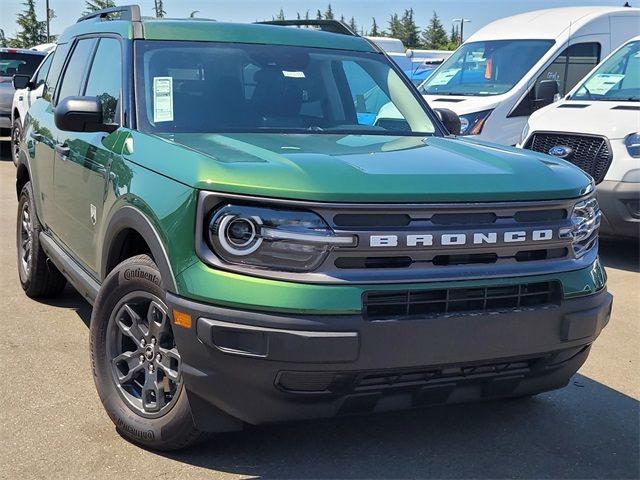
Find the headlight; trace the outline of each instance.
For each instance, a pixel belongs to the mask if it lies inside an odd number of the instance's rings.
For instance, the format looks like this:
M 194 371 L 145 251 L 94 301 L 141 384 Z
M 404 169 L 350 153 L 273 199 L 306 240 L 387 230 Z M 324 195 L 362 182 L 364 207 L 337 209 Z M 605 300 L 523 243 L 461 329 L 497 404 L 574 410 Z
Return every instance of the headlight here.
M 209 246 L 216 255 L 225 262 L 238 265 L 284 271 L 311 271 L 318 267 L 334 247 L 355 247 L 358 241 L 354 235 L 337 236 L 321 217 L 311 212 L 265 208 L 252 206 L 227 205 L 214 211 L 210 218 L 207 233 Z
M 460 116 L 461 126 L 461 135 L 476 135 L 480 134 L 487 119 L 493 110 L 487 110 L 485 111 L 477 112 Z
M 585 254 L 591 247 L 595 245 L 600 224 L 601 212 L 597 201 L 595 197 L 580 202 L 575 205 L 571 217 L 572 226 L 560 230 L 560 238 L 571 238 L 573 243 L 574 255 L 578 258 Z
M 630 156 L 636 158 L 640 158 L 640 133 L 632 133 L 625 138 L 624 142 L 628 152 Z

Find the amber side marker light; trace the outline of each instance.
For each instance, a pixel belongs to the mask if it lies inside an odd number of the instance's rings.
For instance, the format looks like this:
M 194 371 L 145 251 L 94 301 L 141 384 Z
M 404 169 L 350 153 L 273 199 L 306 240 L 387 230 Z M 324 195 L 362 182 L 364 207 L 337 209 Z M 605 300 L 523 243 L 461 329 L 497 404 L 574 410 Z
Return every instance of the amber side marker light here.
M 188 314 L 174 309 L 173 312 L 174 324 L 186 328 L 192 328 L 192 317 Z

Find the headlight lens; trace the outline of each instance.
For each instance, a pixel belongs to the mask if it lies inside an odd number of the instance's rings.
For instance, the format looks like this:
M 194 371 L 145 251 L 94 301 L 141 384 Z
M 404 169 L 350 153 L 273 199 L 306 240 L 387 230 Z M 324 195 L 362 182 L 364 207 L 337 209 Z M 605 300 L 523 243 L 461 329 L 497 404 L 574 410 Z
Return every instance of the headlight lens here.
M 460 135 L 476 135 L 480 134 L 482 130 L 487 119 L 493 110 L 487 110 L 485 111 L 477 112 L 465 115 L 460 115 L 461 127 Z
M 636 158 L 640 158 L 640 133 L 632 133 L 625 138 L 624 142 L 628 152 L 630 156 Z
M 573 242 L 574 255 L 578 258 L 584 255 L 595 244 L 600 224 L 601 212 L 596 198 L 593 197 L 575 204 L 571 217 L 572 226 L 560 230 L 560 236 L 563 238 L 571 238 Z
M 326 224 L 322 218 L 312 212 L 274 209 L 251 206 L 227 205 L 216 210 L 210 217 L 207 234 L 209 246 L 215 254 L 225 262 L 238 265 L 284 271 L 304 272 L 313 270 L 319 266 L 333 248 L 356 246 L 357 240 L 355 236 L 349 235 L 339 236 Z

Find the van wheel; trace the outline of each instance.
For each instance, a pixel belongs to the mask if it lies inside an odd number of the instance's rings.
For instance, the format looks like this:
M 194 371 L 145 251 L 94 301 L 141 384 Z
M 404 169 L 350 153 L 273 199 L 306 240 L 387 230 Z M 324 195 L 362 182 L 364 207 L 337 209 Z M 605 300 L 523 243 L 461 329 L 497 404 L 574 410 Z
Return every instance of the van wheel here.
M 11 130 L 11 152 L 12 158 L 14 165 L 18 166 L 18 160 L 20 145 L 23 135 L 23 128 L 22 123 L 19 117 L 14 119 L 14 121 Z
M 194 427 L 181 372 L 182 364 L 172 331 L 171 318 L 159 270 L 151 258 L 146 255 L 138 255 L 122 262 L 106 277 L 95 302 L 90 325 L 91 359 L 96 388 L 105 409 L 121 435 L 134 443 L 156 450 L 175 450 L 191 445 L 203 439 L 205 435 Z
M 33 200 L 33 194 L 30 181 L 22 187 L 19 199 L 17 218 L 17 249 L 18 271 L 22 288 L 28 296 L 33 298 L 55 296 L 62 291 L 66 283 L 66 279 L 48 259 L 39 242 L 39 235 L 41 231 L 41 227 L 38 221 Z

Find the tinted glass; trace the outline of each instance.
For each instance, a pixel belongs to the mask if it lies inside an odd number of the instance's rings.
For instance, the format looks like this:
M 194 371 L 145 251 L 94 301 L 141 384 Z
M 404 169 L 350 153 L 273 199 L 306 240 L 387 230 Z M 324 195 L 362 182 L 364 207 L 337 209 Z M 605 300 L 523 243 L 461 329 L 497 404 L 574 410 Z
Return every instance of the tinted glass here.
M 118 40 L 111 38 L 103 38 L 98 45 L 89 76 L 84 94 L 88 96 L 96 96 L 101 100 L 103 109 L 103 118 L 105 123 L 118 123 L 119 119 L 117 113 L 121 93 L 122 71 L 121 47 Z
M 43 62 L 38 70 L 36 75 L 34 79 L 34 88 L 38 87 L 44 83 L 50 68 L 53 56 L 49 54 Z
M 62 99 L 71 96 L 76 96 L 80 95 L 80 90 L 85 78 L 85 74 L 96 39 L 85 39 L 79 41 L 76 45 L 72 53 L 64 73 L 58 95 L 58 102 Z
M 548 40 L 500 40 L 498 41 L 475 42 L 463 44 L 452 56 L 445 60 L 438 70 L 431 75 L 421 87 L 421 91 L 426 94 L 463 95 L 485 96 L 501 94 L 510 90 L 542 57 L 555 42 Z
M 43 94 L 43 98 L 49 101 L 51 101 L 61 74 L 66 58 L 70 48 L 71 44 L 67 43 L 68 44 L 58 44 L 54 53 L 52 63 L 46 78 L 44 91 Z
M 577 90 L 571 99 L 592 100 L 635 101 L 640 101 L 640 41 L 633 41 L 622 47 L 599 67 L 593 73 Z
M 138 120 L 142 129 L 159 132 L 250 132 L 273 131 L 316 133 L 369 133 L 386 134 L 390 131 L 424 135 L 434 134 L 435 128 L 424 106 L 414 95 L 383 55 L 376 53 L 365 53 L 303 47 L 193 42 L 173 42 L 145 41 L 136 43 L 137 81 Z
M 557 81 L 559 88 L 559 92 L 561 96 L 573 88 L 577 83 L 581 79 L 599 62 L 600 50 L 600 44 L 593 42 L 576 44 L 571 46 L 562 51 L 542 73 L 536 81 L 536 85 L 545 80 L 553 80 Z
M 44 58 L 44 55 L 39 55 L 23 53 L 16 53 L 0 52 L 0 77 L 12 77 L 16 74 L 20 74 L 32 76 L 33 74 Z

